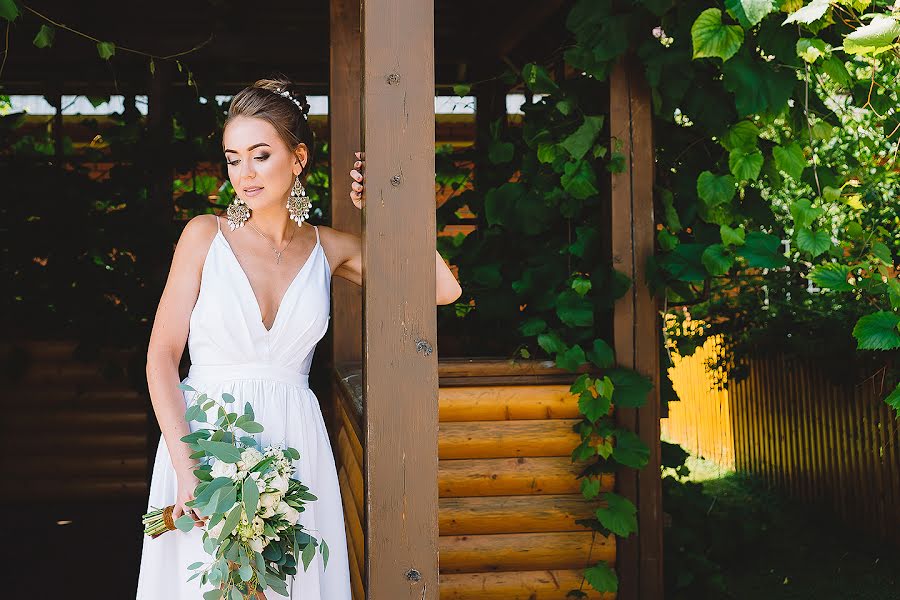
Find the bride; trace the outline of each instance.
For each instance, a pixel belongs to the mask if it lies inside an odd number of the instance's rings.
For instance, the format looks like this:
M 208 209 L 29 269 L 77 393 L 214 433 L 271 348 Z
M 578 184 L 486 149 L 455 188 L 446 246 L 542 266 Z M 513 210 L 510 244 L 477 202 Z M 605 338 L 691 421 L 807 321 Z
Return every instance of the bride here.
M 174 505 L 173 520 L 185 513 L 195 519 L 197 527 L 186 533 L 176 530 L 156 538 L 144 537 L 137 591 L 137 600 L 192 600 L 201 596 L 199 580 L 190 581 L 189 563 L 209 560 L 200 543 L 205 519 L 186 505 L 199 481 L 193 471 L 199 465 L 182 439 L 199 425 L 183 418 L 190 396 L 179 388 L 178 366 L 187 342 L 192 364 L 184 383 L 217 399 L 224 393 L 234 396 L 234 406 L 225 403 L 225 409 L 240 412 L 247 401 L 265 430 L 255 436 L 262 446 L 278 443 L 301 450 L 295 473 L 318 499 L 308 504 L 299 521 L 315 536 L 326 539 L 331 554 L 326 569 L 319 558 L 288 580 L 289 599 L 350 600 L 350 579 L 341 499 L 334 459 L 318 400 L 307 384 L 314 347 L 324 335 L 330 319 L 330 281 L 334 275 L 362 286 L 361 238 L 323 225 L 304 227 L 310 204 L 303 186 L 315 158 L 315 140 L 307 120 L 308 102 L 288 79 L 261 79 L 232 97 L 222 135 L 224 160 L 236 195 L 224 218 L 210 214 L 196 216 L 187 223 L 178 241 L 154 321 L 147 353 L 147 377 L 151 401 L 161 432 L 150 484 L 148 508 Z M 449 304 L 461 295 L 461 287 L 436 251 L 436 304 Z M 357 208 L 363 208 L 364 153 L 357 152 L 350 184 L 349 198 Z M 269 588 L 257 598 L 286 598 Z

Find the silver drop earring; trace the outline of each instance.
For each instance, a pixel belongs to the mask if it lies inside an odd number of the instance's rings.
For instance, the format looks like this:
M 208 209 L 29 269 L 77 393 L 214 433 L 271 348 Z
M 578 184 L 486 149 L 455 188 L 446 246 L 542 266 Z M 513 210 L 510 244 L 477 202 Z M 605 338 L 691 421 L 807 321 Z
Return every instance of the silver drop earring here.
M 306 195 L 306 191 L 302 183 L 299 175 L 297 175 L 291 190 L 286 206 L 289 211 L 289 218 L 301 227 L 303 221 L 308 219 L 309 211 L 311 207 L 311 201 Z
M 242 199 L 235 195 L 234 199 L 227 209 L 227 217 L 231 231 L 243 226 L 250 217 L 250 208 Z

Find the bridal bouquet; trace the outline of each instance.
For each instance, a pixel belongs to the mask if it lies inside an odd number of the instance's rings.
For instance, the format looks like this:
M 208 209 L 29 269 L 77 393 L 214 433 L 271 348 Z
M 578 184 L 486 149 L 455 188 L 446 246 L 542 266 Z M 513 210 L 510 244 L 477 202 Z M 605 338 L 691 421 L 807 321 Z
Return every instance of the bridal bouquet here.
M 290 478 L 293 471 L 292 461 L 301 458 L 298 450 L 274 445 L 262 449 L 252 436 L 238 434 L 239 430 L 247 434 L 263 432 L 263 426 L 255 421 L 251 405 L 246 402 L 243 415 L 227 412 L 224 406 L 203 393 L 192 400 L 185 414 L 185 420 L 210 424 L 211 428 L 198 429 L 182 438 L 195 452 L 190 456 L 201 460 L 201 465 L 194 472 L 200 481 L 194 491 L 194 499 L 186 503 L 208 519 L 203 532 L 203 547 L 214 559 L 209 563 L 193 563 L 188 568 L 197 571 L 187 581 L 200 577 L 201 584 L 209 583 L 218 587 L 203 594 L 204 600 L 229 600 L 243 598 L 255 598 L 256 592 L 271 588 L 286 597 L 286 576 L 296 574 L 298 556 L 307 570 L 318 546 L 326 568 L 328 559 L 328 545 L 308 534 L 298 520 L 305 503 L 317 499 L 299 480 Z M 154 537 L 175 528 L 188 533 L 196 525 L 192 516 L 184 515 L 173 522 L 170 515 L 174 505 L 161 509 L 156 509 L 144 515 L 145 533 Z M 218 406 L 216 420 L 210 423 L 208 412 Z M 181 389 L 196 392 L 190 385 L 178 384 Z M 233 402 L 235 397 L 225 393 L 222 400 Z

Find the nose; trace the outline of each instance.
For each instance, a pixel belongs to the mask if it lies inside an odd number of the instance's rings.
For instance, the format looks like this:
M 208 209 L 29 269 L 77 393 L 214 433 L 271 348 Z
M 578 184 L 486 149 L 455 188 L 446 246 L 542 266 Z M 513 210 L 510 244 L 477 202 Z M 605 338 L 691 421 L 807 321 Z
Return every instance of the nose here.
M 247 178 L 251 178 L 255 177 L 255 168 L 251 161 L 241 161 L 241 171 L 240 173 L 241 179 Z

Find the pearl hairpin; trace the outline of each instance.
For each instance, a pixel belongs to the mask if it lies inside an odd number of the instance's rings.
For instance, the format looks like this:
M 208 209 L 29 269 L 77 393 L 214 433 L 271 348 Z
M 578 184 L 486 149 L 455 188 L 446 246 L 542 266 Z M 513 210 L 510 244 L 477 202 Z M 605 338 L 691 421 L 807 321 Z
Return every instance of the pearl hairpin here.
M 282 89 L 277 91 L 278 94 L 292 101 L 298 108 L 301 112 L 305 114 L 304 108 L 297 99 L 292 96 L 286 89 Z

